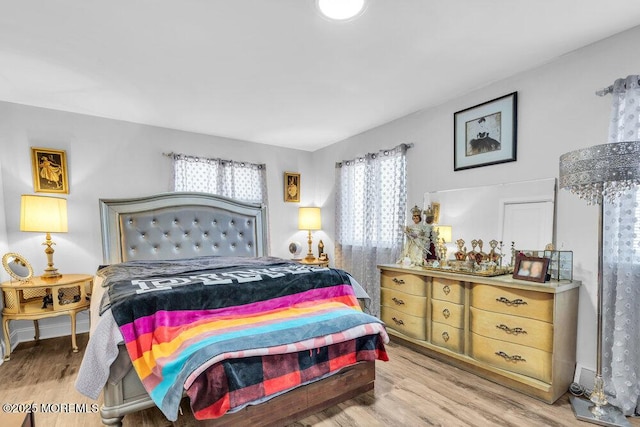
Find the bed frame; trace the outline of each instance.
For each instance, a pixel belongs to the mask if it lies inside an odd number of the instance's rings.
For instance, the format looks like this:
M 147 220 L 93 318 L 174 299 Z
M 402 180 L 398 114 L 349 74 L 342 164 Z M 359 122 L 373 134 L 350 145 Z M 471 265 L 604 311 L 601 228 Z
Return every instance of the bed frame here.
M 203 193 L 175 192 L 146 197 L 123 199 L 100 199 L 100 208 L 104 263 L 109 264 L 132 260 L 177 259 L 211 255 L 228 256 L 264 256 L 268 254 L 267 214 L 265 206 L 244 203 L 221 197 Z M 274 426 L 287 424 L 351 398 L 374 388 L 375 362 L 361 362 L 324 379 L 295 389 L 261 404 L 247 407 L 235 413 L 204 422 L 203 425 L 214 427 L 232 425 Z M 105 425 L 121 426 L 124 415 L 155 406 L 133 369 L 129 369 L 126 375 L 115 383 L 108 381 L 103 391 L 104 403 L 100 410 L 102 421 Z M 131 364 L 126 351 L 122 345 L 115 364 Z

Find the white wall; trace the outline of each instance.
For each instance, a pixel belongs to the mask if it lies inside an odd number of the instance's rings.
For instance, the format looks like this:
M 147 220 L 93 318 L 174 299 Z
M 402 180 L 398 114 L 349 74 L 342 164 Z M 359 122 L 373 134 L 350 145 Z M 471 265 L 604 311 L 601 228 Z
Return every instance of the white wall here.
M 0 249 L 3 253 L 8 250 L 19 253 L 29 260 L 36 274 L 41 274 L 47 262 L 42 245 L 44 234 L 19 232 L 20 195 L 34 193 L 29 147 L 48 147 L 66 151 L 69 173 L 70 194 L 62 196 L 68 199 L 69 233 L 51 235 L 56 243 L 54 258 L 56 267 L 63 273 L 82 273 L 93 274 L 102 260 L 98 199 L 143 196 L 171 190 L 172 168 L 170 159 L 161 153 L 173 152 L 267 164 L 271 255 L 289 257 L 288 242 L 293 239 L 304 241 L 304 233 L 297 230 L 297 207 L 311 204 L 314 184 L 312 177 L 311 154 L 307 152 L 124 122 L 9 103 L 0 102 L 0 158 L 1 182 L 0 195 L 4 194 L 3 208 L 0 212 Z M 283 195 L 283 175 L 285 171 L 301 172 L 301 203 L 285 203 Z M 68 317 L 42 320 L 41 325 L 43 339 L 55 334 L 59 326 L 70 332 Z M 28 340 L 33 336 L 32 322 L 11 322 L 13 341 Z M 79 331 L 86 330 L 88 316 L 84 312 L 78 316 Z M 6 215 L 6 228 L 3 222 Z
M 313 158 L 316 175 L 326 177 L 319 181 L 316 199 L 322 203 L 325 218 L 334 212 L 333 172 L 334 162 L 412 141 L 416 145 L 408 151 L 408 204 L 421 206 L 424 192 L 527 180 L 558 177 L 558 157 L 567 151 L 607 142 L 608 125 L 611 97 L 600 98 L 594 94 L 596 90 L 609 85 L 617 78 L 640 73 L 640 56 L 634 54 L 640 35 L 639 27 L 574 52 L 541 67 L 480 89 L 440 106 L 415 113 L 315 152 Z M 507 94 L 518 91 L 518 135 L 517 162 L 453 172 L 453 113 Z M 588 367 L 595 367 L 597 251 L 597 211 L 565 190 L 559 190 L 557 203 L 557 246 L 574 252 L 574 277 L 584 283 L 580 293 L 577 361 Z M 333 237 L 334 225 L 324 222 L 323 230 Z M 333 253 L 333 241 L 325 241 L 327 251 Z
M 6 223 L 4 209 L 0 209 L 0 255 L 5 254 L 8 250 L 8 243 Z M 0 162 L 0 206 L 4 206 L 4 196 L 2 182 L 2 166 Z M 0 342 L 0 363 L 1 365 L 5 352 L 5 347 L 4 338 L 2 338 L 2 342 Z M 3 270 L 5 269 L 0 269 L 0 281 L 4 282 L 5 281 L 10 279 L 10 276 Z M 3 307 L 3 303 L 0 297 L 0 311 Z M 0 313 L 0 323 L 2 320 L 2 316 Z

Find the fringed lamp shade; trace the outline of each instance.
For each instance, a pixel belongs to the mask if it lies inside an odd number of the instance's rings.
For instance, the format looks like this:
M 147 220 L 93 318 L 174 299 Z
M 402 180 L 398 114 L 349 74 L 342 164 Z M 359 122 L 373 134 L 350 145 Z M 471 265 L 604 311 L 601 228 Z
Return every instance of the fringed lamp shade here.
M 599 204 L 603 199 L 612 200 L 625 191 L 640 184 L 640 141 L 632 141 L 628 142 L 607 143 L 573 151 L 560 156 L 560 167 L 559 184 L 560 188 L 568 189 L 573 193 L 586 200 L 588 204 Z

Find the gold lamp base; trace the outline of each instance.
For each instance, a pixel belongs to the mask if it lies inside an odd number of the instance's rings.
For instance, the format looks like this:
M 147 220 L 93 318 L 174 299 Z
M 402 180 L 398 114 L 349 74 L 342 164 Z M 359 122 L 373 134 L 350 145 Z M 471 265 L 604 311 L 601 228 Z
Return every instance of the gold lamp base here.
M 316 259 L 312 251 L 312 237 L 311 230 L 308 230 L 308 253 L 304 259 L 304 261 L 309 262 L 314 262 Z
M 44 273 L 40 276 L 43 278 L 57 278 L 62 276 L 54 266 L 53 257 L 54 249 L 51 247 L 56 244 L 51 240 L 50 233 L 46 233 L 46 240 L 41 244 L 46 246 L 45 253 L 47 257 L 48 264 L 44 271 Z

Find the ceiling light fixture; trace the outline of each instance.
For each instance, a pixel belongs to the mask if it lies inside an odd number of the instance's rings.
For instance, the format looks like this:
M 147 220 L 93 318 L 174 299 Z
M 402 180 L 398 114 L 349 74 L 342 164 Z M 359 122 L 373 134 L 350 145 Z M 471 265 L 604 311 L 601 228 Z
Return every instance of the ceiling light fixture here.
M 364 12 L 365 6 L 365 0 L 316 0 L 316 5 L 319 11 L 326 17 L 333 20 L 345 21 L 356 17 Z

